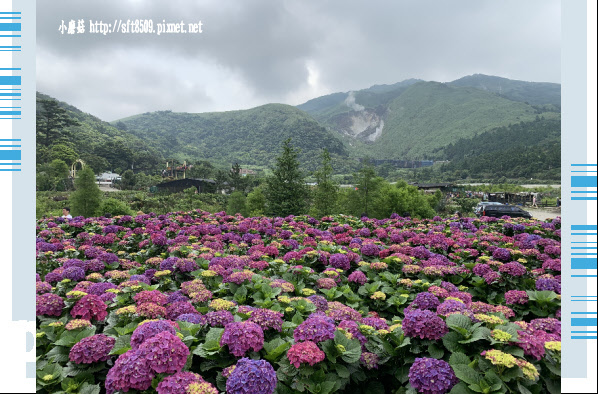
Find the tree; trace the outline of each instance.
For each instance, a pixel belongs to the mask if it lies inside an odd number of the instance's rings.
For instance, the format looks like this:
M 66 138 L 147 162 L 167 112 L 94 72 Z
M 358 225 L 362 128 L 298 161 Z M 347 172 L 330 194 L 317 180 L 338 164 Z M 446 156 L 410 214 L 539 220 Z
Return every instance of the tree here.
M 314 196 L 314 205 L 316 216 L 321 217 L 329 215 L 333 213 L 336 205 L 339 187 L 336 183 L 332 181 L 332 175 L 333 169 L 331 163 L 331 158 L 327 149 L 324 149 L 321 155 L 322 161 L 321 166 L 314 174 L 317 184 Z
M 260 187 L 256 187 L 252 192 L 248 194 L 246 202 L 248 214 L 248 216 L 259 216 L 263 215 L 265 211 L 266 201 L 265 197 Z
M 100 190 L 95 181 L 95 176 L 92 170 L 88 166 L 82 170 L 78 172 L 78 176 L 75 181 L 75 191 L 71 197 L 73 215 L 80 216 L 90 217 L 97 214 L 102 202 L 102 195 Z
M 414 186 L 409 185 L 404 180 L 400 180 L 394 186 L 386 183 L 382 186 L 377 194 L 372 200 L 372 208 L 373 216 L 379 218 L 389 217 L 392 213 L 396 213 L 400 215 L 407 213 L 412 217 L 429 218 L 433 217 L 436 213 L 429 204 L 429 200 Z
M 273 169 L 273 175 L 268 178 L 266 182 L 266 190 L 267 214 L 278 216 L 299 215 L 305 213 L 307 206 L 307 199 L 309 195 L 309 191 L 304 181 L 304 176 L 299 168 L 298 156 L 299 150 L 290 146 L 291 139 L 289 138 L 283 142 L 283 152 L 276 160 L 276 165 Z
M 60 144 L 55 144 L 50 148 L 49 155 L 49 160 L 54 160 L 58 159 L 64 162 L 69 166 L 73 163 L 80 157 L 74 148 L 72 143 L 58 143 Z
M 129 190 L 133 189 L 136 185 L 136 176 L 133 172 L 132 170 L 128 170 L 124 171 L 121 177 L 120 185 L 121 189 L 125 190 Z
M 355 184 L 364 210 L 363 212 L 367 217 L 369 207 L 372 197 L 373 193 L 377 190 L 378 183 L 374 181 L 376 177 L 376 172 L 372 165 L 367 161 L 366 161 L 364 165 L 358 172 L 359 173 L 354 174 Z
M 240 191 L 235 191 L 230 195 L 226 211 L 229 215 L 234 215 L 238 213 L 245 216 L 247 214 L 246 209 L 246 196 Z
M 37 142 L 46 147 L 67 138 L 69 135 L 67 127 L 77 125 L 80 123 L 69 116 L 66 110 L 62 108 L 56 100 L 46 99 L 37 99 L 39 105 L 37 110 L 36 119 L 36 128 Z
M 66 181 L 69 176 L 69 169 L 66 163 L 59 159 L 54 159 L 49 165 L 50 175 L 53 179 L 54 190 L 63 191 L 67 189 L 67 185 Z
M 230 186 L 234 191 L 239 191 L 244 192 L 246 188 L 247 183 L 241 174 L 240 175 L 241 168 L 239 164 L 235 163 L 229 172 L 229 176 Z
M 215 168 L 209 161 L 203 160 L 199 161 L 192 165 L 192 167 L 187 173 L 190 178 L 199 178 L 208 179 L 213 177 L 215 173 Z

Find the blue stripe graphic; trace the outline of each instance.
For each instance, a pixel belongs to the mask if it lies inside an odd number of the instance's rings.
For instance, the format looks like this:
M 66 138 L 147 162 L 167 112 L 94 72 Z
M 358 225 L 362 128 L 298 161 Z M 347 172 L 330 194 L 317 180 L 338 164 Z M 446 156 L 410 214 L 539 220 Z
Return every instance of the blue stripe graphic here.
M 597 176 L 572 176 L 571 179 L 571 187 L 597 187 Z
M 0 31 L 11 31 L 20 32 L 21 30 L 21 23 L 0 23 Z
M 21 160 L 21 150 L 0 150 L 0 160 Z
M 596 225 L 571 225 L 571 230 L 598 230 L 598 226 Z
M 574 326 L 588 326 L 586 327 L 593 326 L 597 326 L 598 324 L 598 319 L 596 318 L 572 318 L 571 321 L 571 325 Z
M 0 76 L 0 85 L 21 85 L 21 76 Z

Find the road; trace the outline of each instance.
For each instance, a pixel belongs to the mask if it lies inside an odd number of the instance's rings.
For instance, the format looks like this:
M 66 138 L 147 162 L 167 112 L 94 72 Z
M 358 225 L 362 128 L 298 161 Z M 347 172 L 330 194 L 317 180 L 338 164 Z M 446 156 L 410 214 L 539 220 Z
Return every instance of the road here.
M 544 220 L 552 218 L 556 218 L 557 216 L 561 216 L 561 211 L 560 207 L 558 208 L 538 208 L 540 209 L 525 207 L 524 209 L 532 214 L 533 218 L 539 219 L 540 220 Z

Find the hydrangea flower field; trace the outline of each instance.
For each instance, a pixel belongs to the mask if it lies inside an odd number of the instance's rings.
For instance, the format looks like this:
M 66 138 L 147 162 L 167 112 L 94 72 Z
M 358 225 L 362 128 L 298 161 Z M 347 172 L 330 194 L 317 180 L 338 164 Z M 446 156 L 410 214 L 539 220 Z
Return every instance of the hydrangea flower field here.
M 106 218 L 43 219 L 37 222 L 36 342 L 38 392 L 91 393 L 141 392 L 176 393 L 435 393 L 560 393 L 560 219 L 549 222 L 507 218 L 439 218 L 420 220 L 393 216 L 383 220 L 337 216 L 316 219 L 306 216 L 279 218 L 229 216 L 199 211 Z

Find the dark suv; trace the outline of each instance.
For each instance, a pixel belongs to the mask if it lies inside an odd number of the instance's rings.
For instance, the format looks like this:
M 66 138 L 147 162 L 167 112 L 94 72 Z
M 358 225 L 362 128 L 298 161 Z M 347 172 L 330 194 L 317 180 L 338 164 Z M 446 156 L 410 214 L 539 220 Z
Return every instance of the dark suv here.
M 509 205 L 489 205 L 485 206 L 481 212 L 479 212 L 478 216 L 483 216 L 494 217 L 499 218 L 503 216 L 517 217 L 521 217 L 531 219 L 532 215 L 528 212 L 517 206 Z

